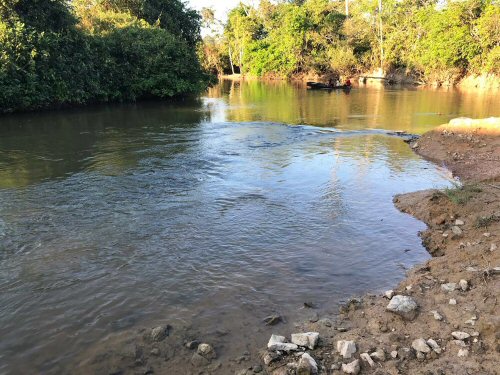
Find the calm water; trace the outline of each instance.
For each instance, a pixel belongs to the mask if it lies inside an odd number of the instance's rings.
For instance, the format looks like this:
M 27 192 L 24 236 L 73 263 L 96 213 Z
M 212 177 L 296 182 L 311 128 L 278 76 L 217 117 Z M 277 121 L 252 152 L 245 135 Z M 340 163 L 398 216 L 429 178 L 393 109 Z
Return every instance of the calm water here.
M 498 96 L 401 89 L 355 89 L 350 93 L 307 92 L 304 88 L 288 84 L 240 83 L 225 82 L 194 103 L 123 105 L 2 117 L 0 126 L 0 373 L 57 373 L 77 365 L 81 354 L 110 334 L 151 325 L 166 318 L 175 327 L 185 326 L 211 341 L 221 329 L 228 333 L 217 340 L 221 358 L 233 356 L 251 346 L 263 346 L 269 332 L 259 321 L 273 311 L 285 314 L 290 322 L 303 317 L 302 302 L 315 301 L 320 313 L 334 311 L 336 304 L 352 295 L 388 288 L 403 277 L 404 269 L 428 257 L 416 234 L 425 225 L 393 208 L 393 194 L 450 184 L 447 172 L 415 156 L 400 139 L 386 135 L 382 129 L 421 133 L 453 117 L 499 115 Z

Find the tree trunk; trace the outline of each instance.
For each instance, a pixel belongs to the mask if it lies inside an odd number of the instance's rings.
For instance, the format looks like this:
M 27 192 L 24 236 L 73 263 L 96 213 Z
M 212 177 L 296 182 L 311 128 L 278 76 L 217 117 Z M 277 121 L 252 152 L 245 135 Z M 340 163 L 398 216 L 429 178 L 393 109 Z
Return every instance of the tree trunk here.
M 233 61 L 232 59 L 232 55 L 231 48 L 229 45 L 228 49 L 229 47 L 229 58 L 232 72 L 233 76 L 235 74 Z

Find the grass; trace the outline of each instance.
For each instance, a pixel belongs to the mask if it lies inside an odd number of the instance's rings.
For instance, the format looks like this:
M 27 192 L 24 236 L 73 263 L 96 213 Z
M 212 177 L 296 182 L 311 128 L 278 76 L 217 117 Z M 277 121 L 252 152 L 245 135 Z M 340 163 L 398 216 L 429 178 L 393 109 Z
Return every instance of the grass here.
M 477 193 L 481 192 L 481 190 L 478 186 L 473 184 L 465 185 L 454 184 L 454 186 L 450 188 L 445 188 L 444 193 L 453 203 L 462 205 L 466 203 Z
M 488 216 L 484 217 L 478 217 L 475 224 L 476 228 L 485 228 L 489 227 L 492 223 L 499 221 L 500 221 L 500 216 L 498 216 L 493 214 L 493 215 Z

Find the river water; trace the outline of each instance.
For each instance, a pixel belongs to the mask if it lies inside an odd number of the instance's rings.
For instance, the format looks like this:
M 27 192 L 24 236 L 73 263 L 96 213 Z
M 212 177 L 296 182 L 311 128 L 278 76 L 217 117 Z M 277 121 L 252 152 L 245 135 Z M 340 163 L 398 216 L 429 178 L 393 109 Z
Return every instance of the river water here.
M 500 114 L 499 95 L 408 89 L 356 88 L 349 92 L 307 92 L 303 86 L 283 83 L 223 82 L 196 101 L 171 104 L 155 103 L 90 107 L 83 109 L 5 116 L 0 121 L 0 373 L 64 373 L 80 365 L 81 356 L 109 336 L 166 321 L 215 344 L 222 359 L 231 358 L 243 351 L 264 346 L 270 332 L 277 329 L 264 326 L 260 320 L 275 311 L 288 319 L 281 329 L 288 332 L 295 320 L 304 319 L 308 312 L 301 308 L 305 301 L 313 301 L 319 314 L 332 314 L 343 299 L 367 292 L 379 292 L 401 280 L 406 269 L 428 257 L 416 233 L 425 225 L 397 211 L 391 202 L 394 194 L 451 184 L 447 171 L 417 157 L 400 138 L 387 135 L 386 129 L 421 133 L 456 116 L 482 117 Z

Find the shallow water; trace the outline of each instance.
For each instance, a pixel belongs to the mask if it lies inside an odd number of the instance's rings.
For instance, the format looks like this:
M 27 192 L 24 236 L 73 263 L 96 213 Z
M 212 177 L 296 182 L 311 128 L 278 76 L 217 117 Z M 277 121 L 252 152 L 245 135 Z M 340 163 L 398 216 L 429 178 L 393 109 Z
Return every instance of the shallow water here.
M 417 157 L 400 138 L 388 136 L 382 129 L 422 132 L 459 115 L 480 116 L 495 115 L 495 96 L 479 99 L 458 93 L 400 89 L 354 89 L 349 93 L 308 92 L 302 87 L 286 84 L 243 83 L 225 82 L 196 102 L 171 104 L 147 103 L 0 117 L 0 373 L 57 373 L 76 365 L 78 356 L 107 335 L 167 320 L 175 327 L 183 325 L 209 339 L 218 336 L 221 357 L 232 357 L 251 346 L 263 346 L 269 330 L 259 321 L 274 311 L 285 315 L 289 323 L 304 317 L 303 301 L 314 301 L 320 313 L 334 312 L 338 303 L 353 295 L 384 290 L 403 278 L 405 269 L 428 257 L 416 233 L 425 225 L 393 208 L 393 194 L 450 184 L 448 172 Z

